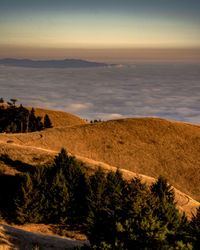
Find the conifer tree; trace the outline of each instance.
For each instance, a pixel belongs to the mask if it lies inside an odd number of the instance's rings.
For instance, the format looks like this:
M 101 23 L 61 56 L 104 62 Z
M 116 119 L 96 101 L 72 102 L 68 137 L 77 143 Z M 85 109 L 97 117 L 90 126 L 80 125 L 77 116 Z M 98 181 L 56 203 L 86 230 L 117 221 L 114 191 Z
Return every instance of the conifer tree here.
M 42 121 L 42 117 L 38 116 L 37 118 L 36 116 L 36 131 L 40 131 L 44 129 L 44 125 Z
M 37 223 L 45 222 L 46 220 L 46 211 L 48 210 L 49 206 L 49 191 L 51 183 L 50 182 L 50 177 L 48 173 L 49 172 L 49 168 L 44 166 L 45 167 L 36 168 L 32 174 L 30 174 L 31 176 L 32 181 L 33 185 L 33 192 L 31 193 L 32 199 L 32 204 L 30 204 L 31 215 L 30 216 L 32 222 Z
M 69 156 L 67 152 L 64 148 L 62 148 L 59 154 L 55 157 L 54 162 L 54 167 L 57 169 L 63 169 L 61 168 L 65 169 L 66 165 L 71 164 L 73 160 L 73 157 Z
M 175 230 L 178 226 L 180 222 L 180 217 L 178 213 L 178 211 L 176 207 L 175 196 L 174 191 L 172 187 L 167 181 L 164 177 L 160 176 L 156 182 L 151 186 L 151 191 L 154 196 L 156 199 L 156 204 L 155 211 L 161 222 L 167 226 L 169 230 Z
M 44 117 L 44 128 L 52 128 L 52 126 L 53 128 L 52 123 L 48 115 L 46 114 Z
M 197 210 L 196 215 L 193 215 L 190 225 L 191 227 L 191 233 L 193 238 L 194 246 L 194 250 L 199 250 L 200 248 L 200 206 Z
M 89 182 L 90 182 L 89 200 L 90 206 L 90 212 L 92 217 L 94 213 L 96 209 L 97 210 L 101 208 L 102 200 L 104 199 L 103 195 L 105 187 L 106 181 L 106 179 L 105 174 L 101 168 L 98 168 L 95 172 L 90 178 Z
M 21 184 L 17 193 L 16 203 L 16 207 L 17 221 L 21 223 L 29 222 L 36 223 L 40 223 L 45 221 L 44 219 L 46 215 L 47 206 L 48 202 L 48 188 L 47 171 L 46 167 L 42 167 L 40 168 L 36 168 L 33 173 L 29 173 L 25 174 L 24 178 Z
M 71 223 L 83 223 L 86 219 L 86 218 L 88 211 L 88 200 L 87 196 L 88 182 L 85 174 L 82 170 L 80 166 L 80 163 L 73 157 L 68 155 L 65 149 L 61 149 L 61 152 L 55 157 L 54 164 L 54 171 L 62 170 L 62 172 L 66 182 L 66 186 L 68 191 L 69 197 L 69 203 L 67 208 L 68 222 Z
M 25 108 L 21 105 L 19 107 L 15 106 L 15 104 L 16 100 L 14 98 L 13 101 L 7 108 L 0 108 L 0 114 L 1 118 L 0 125 L 0 132 L 20 133 L 38 131 L 43 129 L 44 127 L 42 122 L 42 118 L 38 116 L 38 117 L 35 116 L 35 112 L 33 108 L 29 113 L 29 110 Z
M 15 202 L 16 206 L 16 221 L 19 223 L 24 224 L 24 223 L 29 221 L 30 210 L 30 207 L 29 207 L 32 202 L 32 198 L 30 194 L 32 193 L 33 187 L 32 181 L 30 175 L 28 174 L 26 174 L 23 179 L 19 189 L 17 195 Z
M 14 107 L 15 107 L 17 100 L 18 99 L 10 99 L 11 102 Z
M 120 222 L 122 213 L 123 193 L 123 189 L 125 185 L 124 181 L 120 172 L 120 171 L 113 172 L 109 172 L 103 180 L 103 184 L 99 177 L 103 177 L 99 169 L 95 176 L 91 179 L 91 183 L 96 189 L 91 188 L 91 192 L 94 192 L 91 197 L 98 197 L 99 200 L 97 200 L 98 207 L 96 208 L 93 207 L 94 210 L 91 212 L 90 210 L 89 223 L 89 227 L 88 234 L 90 242 L 94 245 L 100 246 L 101 242 L 105 240 L 105 243 L 110 245 L 113 247 L 115 246 L 117 234 L 117 223 Z M 99 178 L 100 184 L 98 184 L 98 178 Z
M 32 133 L 33 132 L 37 130 L 37 120 L 35 115 L 35 111 L 34 108 L 32 108 L 29 115 L 29 129 Z
M 58 170 L 56 174 L 53 178 L 53 181 L 50 188 L 49 193 L 49 200 L 48 198 L 49 206 L 49 210 L 48 208 L 49 215 L 49 219 L 50 223 L 66 223 L 68 218 L 67 210 L 69 205 L 69 195 L 67 187 L 66 180 L 64 177 L 64 175 L 62 169 L 60 170 Z

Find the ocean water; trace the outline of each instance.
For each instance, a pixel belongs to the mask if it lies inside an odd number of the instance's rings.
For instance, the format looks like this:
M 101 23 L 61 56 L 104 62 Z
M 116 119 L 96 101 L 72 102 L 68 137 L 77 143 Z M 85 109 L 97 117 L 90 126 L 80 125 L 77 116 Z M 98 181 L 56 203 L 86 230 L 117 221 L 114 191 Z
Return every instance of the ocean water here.
M 105 120 L 126 117 L 137 117 L 152 116 L 191 122 L 200 123 L 200 64 L 172 63 L 139 63 L 130 65 L 121 65 L 109 67 L 78 69 L 38 69 L 14 67 L 0 67 L 0 96 L 7 100 L 11 98 L 15 98 L 24 105 L 37 106 L 51 109 L 62 110 L 76 114 L 87 119 L 101 119 Z

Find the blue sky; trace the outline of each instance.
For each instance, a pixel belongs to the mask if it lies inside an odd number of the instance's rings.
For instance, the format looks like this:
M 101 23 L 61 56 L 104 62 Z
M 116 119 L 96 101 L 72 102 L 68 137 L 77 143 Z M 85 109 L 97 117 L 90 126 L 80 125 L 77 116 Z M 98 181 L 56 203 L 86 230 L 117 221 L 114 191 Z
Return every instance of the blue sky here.
M 137 12 L 139 11 L 145 13 L 145 12 L 157 14 L 158 12 L 162 14 L 167 13 L 172 13 L 177 16 L 184 14 L 186 14 L 188 17 L 195 18 L 195 15 L 200 20 L 199 14 L 200 8 L 200 0 L 103 0 L 99 1 L 95 0 L 75 0 L 71 1 L 65 0 L 28 0 L 0 0 L 0 8 L 1 14 L 10 12 L 14 11 L 18 12 L 29 11 L 38 11 L 43 10 L 48 11 L 55 10 L 78 11 L 86 11 L 90 10 L 97 11 L 106 11 L 123 12 L 123 11 L 131 13 Z

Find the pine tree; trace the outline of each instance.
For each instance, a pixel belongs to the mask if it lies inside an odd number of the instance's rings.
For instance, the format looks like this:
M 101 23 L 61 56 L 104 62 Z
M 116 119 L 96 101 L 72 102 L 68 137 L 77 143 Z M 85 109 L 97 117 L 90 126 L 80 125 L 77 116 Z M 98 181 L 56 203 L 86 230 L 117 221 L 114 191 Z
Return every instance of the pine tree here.
M 164 177 L 160 176 L 156 182 L 151 186 L 151 191 L 157 201 L 157 204 L 155 208 L 155 211 L 161 222 L 166 225 L 166 223 L 169 230 L 175 230 L 178 226 L 180 222 L 180 217 L 178 213 L 178 211 L 176 207 L 175 196 L 174 191 L 172 187 L 167 181 Z
M 17 196 L 15 204 L 16 204 L 16 217 L 18 222 L 21 223 L 29 222 L 34 223 L 38 223 L 45 222 L 46 213 L 48 201 L 48 193 L 49 189 L 48 188 L 47 169 L 46 167 L 42 167 L 40 168 L 36 168 L 33 173 L 28 173 L 25 175 L 17 193 Z
M 68 216 L 67 211 L 69 204 L 69 195 L 65 178 L 62 170 L 58 170 L 56 174 L 53 178 L 53 181 L 50 188 L 49 193 L 49 197 L 48 202 L 49 200 L 49 206 L 48 210 L 49 214 L 49 219 L 50 223 L 63 223 L 67 222 Z
M 32 202 L 32 198 L 31 195 L 33 188 L 33 184 L 31 178 L 29 174 L 26 174 L 23 179 L 18 191 L 17 196 L 15 201 L 16 207 L 16 221 L 19 223 L 24 224 L 24 223 L 29 221 L 29 217 L 30 213 L 29 206 Z
M 46 114 L 44 118 L 44 128 L 52 128 L 52 126 L 53 128 L 52 123 L 48 115 Z
M 191 233 L 193 238 L 194 244 L 194 249 L 196 250 L 200 249 L 200 206 L 197 210 L 196 215 L 193 215 L 190 225 L 191 227 Z
M 14 107 L 15 107 L 17 100 L 18 99 L 10 99 L 11 102 Z
M 65 169 L 66 165 L 71 164 L 72 160 L 73 162 L 73 157 L 69 156 L 67 152 L 64 148 L 62 148 L 59 154 L 55 157 L 54 162 L 54 167 L 57 169 L 63 169 L 61 168 Z
M 103 195 L 105 187 L 106 181 L 106 179 L 105 174 L 101 168 L 98 168 L 92 176 L 91 175 L 89 182 L 90 182 L 89 186 L 90 185 L 89 197 L 90 209 L 91 216 L 93 215 L 94 211 L 99 209 L 101 208 L 102 200 L 104 199 Z
M 89 218 L 88 221 L 89 225 L 88 236 L 90 241 L 92 245 L 96 245 L 99 247 L 103 241 L 107 244 L 112 246 L 112 249 L 116 249 L 114 247 L 116 242 L 117 234 L 117 224 L 120 222 L 122 213 L 123 213 L 122 209 L 123 197 L 123 190 L 125 183 L 123 179 L 120 171 L 113 172 L 109 172 L 105 178 L 99 169 L 95 174 L 90 180 L 91 186 L 91 196 L 94 201 L 92 199 L 92 204 L 90 208 Z M 97 207 L 94 206 L 97 205 Z
M 29 115 L 29 121 L 28 128 L 29 126 L 29 131 L 33 132 L 37 130 L 37 120 L 35 114 L 35 112 L 34 108 L 32 108 Z
M 164 177 L 159 177 L 157 181 L 151 186 L 151 191 L 155 200 L 155 205 L 153 209 L 155 214 L 159 219 L 161 225 L 165 225 L 167 229 L 166 236 L 166 242 L 170 243 L 171 246 L 176 245 L 178 240 L 182 240 L 183 244 L 188 242 L 187 236 L 184 231 L 187 226 L 187 220 L 184 219 L 184 217 L 181 217 L 176 207 L 175 196 L 174 191 L 172 187 L 167 181 Z
M 36 116 L 36 131 L 40 131 L 44 129 L 44 125 L 42 121 L 42 117 L 38 116 L 37 118 Z
M 85 174 L 82 170 L 80 166 L 80 163 L 73 157 L 68 155 L 65 149 L 61 149 L 61 152 L 55 157 L 53 169 L 54 173 L 60 170 L 62 170 L 63 175 L 65 179 L 66 185 L 68 191 L 69 197 L 69 203 L 67 207 L 67 212 L 68 222 L 72 224 L 78 223 L 80 224 L 86 221 L 88 210 L 88 200 L 87 196 L 88 190 L 88 182 L 87 178 Z

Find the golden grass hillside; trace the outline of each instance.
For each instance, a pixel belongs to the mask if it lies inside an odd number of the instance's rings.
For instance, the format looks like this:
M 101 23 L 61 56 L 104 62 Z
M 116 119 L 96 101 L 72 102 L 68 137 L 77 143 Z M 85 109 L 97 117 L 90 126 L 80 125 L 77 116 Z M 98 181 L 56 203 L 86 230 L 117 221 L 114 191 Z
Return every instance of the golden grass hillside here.
M 27 151 L 27 148 L 32 148 L 36 147 L 45 150 L 59 151 L 61 147 L 65 147 L 72 154 L 84 157 L 109 164 L 113 166 L 125 169 L 148 176 L 157 177 L 162 174 L 169 179 L 173 186 L 187 194 L 193 198 L 199 200 L 200 196 L 200 127 L 193 125 L 153 118 L 140 118 L 136 119 L 125 119 L 109 121 L 95 124 L 86 124 L 75 126 L 49 129 L 44 131 L 27 134 L 5 134 L 0 135 L 0 143 L 9 144 L 25 146 L 24 151 Z M 24 153 L 22 148 L 21 153 Z
M 50 118 L 54 127 L 72 126 L 86 124 L 86 121 L 72 114 L 60 111 L 48 110 L 46 109 L 36 108 L 35 111 L 36 116 L 39 116 L 44 117 L 46 113 Z M 30 107 L 29 110 L 31 109 Z

